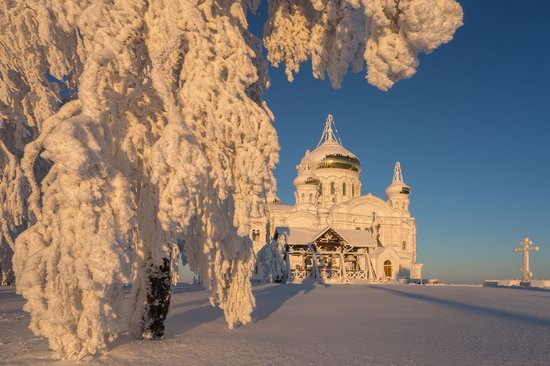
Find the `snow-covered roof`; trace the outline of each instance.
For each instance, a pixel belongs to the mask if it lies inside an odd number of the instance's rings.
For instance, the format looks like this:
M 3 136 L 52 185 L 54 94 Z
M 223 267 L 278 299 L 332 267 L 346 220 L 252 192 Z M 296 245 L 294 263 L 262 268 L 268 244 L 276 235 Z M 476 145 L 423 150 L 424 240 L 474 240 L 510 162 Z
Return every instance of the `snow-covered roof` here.
M 311 243 L 320 233 L 319 229 L 298 228 L 292 227 L 277 227 L 276 231 L 278 235 L 284 234 L 286 237 L 286 244 L 304 244 Z
M 272 203 L 267 205 L 271 211 L 275 211 L 286 212 L 291 210 L 295 207 L 293 205 L 283 204 L 278 204 Z
M 374 248 L 378 247 L 377 243 L 372 236 L 370 232 L 364 230 L 342 229 L 336 229 L 332 228 L 339 234 L 350 244 L 357 247 L 374 247 Z
M 341 236 L 347 243 L 356 247 L 372 247 L 376 248 L 378 246 L 375 240 L 372 236 L 370 232 L 361 230 L 341 229 L 337 229 L 330 227 L 326 227 L 322 229 L 296 228 L 297 227 L 277 227 L 276 230 L 279 235 L 284 234 L 286 237 L 287 244 L 305 244 L 313 242 L 328 230 L 331 229 Z

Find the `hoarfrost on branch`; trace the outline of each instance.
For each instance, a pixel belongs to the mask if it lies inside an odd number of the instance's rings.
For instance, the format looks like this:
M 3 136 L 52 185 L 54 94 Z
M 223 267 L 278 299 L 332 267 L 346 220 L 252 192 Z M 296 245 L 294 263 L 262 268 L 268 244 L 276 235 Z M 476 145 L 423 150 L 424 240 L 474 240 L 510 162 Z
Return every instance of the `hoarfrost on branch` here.
M 17 291 L 25 297 L 33 332 L 48 338 L 50 346 L 65 358 L 79 359 L 101 350 L 127 328 L 148 339 L 162 334 L 165 312 L 151 307 L 151 286 L 158 281 L 168 288 L 163 309 L 168 308 L 170 272 L 173 267 L 176 239 L 185 241 L 185 252 L 190 265 L 210 292 L 210 302 L 223 308 L 229 327 L 249 322 L 254 303 L 250 281 L 254 257 L 249 237 L 251 218 L 262 216 L 267 194 L 276 190 L 273 170 L 278 160 L 279 147 L 271 113 L 261 95 L 269 83 L 261 42 L 249 31 L 246 13 L 255 10 L 261 1 L 89 0 L 70 2 L 58 0 L 14 0 L 0 4 L 0 210 L 1 268 L 4 278 L 11 267 L 12 250 Z M 462 21 L 462 8 L 453 0 L 270 0 L 263 44 L 274 67 L 284 63 L 290 81 L 302 62 L 311 59 L 313 75 L 339 87 L 349 67 L 356 73 L 366 64 L 368 82 L 384 91 L 416 72 L 419 52 L 428 53 L 450 40 Z M 132 282 L 130 305 L 123 302 L 122 286 Z
M 354 72 L 359 72 L 366 62 L 367 81 L 381 90 L 388 90 L 399 80 L 413 77 L 419 64 L 418 53 L 429 53 L 442 44 L 450 41 L 456 29 L 462 25 L 463 14 L 460 5 L 454 0 L 277 0 L 269 2 L 269 14 L 264 33 L 264 44 L 268 51 L 267 59 L 275 66 L 285 62 L 285 70 L 289 80 L 293 81 L 293 73 L 298 72 L 302 62 L 311 59 L 313 76 L 324 80 L 327 74 L 334 88 L 339 88 L 350 65 Z

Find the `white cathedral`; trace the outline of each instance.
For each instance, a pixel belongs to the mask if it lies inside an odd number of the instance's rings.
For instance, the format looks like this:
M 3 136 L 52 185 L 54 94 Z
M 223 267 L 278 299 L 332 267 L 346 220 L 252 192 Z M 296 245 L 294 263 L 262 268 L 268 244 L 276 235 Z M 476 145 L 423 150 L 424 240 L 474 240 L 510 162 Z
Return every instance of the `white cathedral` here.
M 307 150 L 297 169 L 297 175 L 294 180 L 295 192 L 295 205 L 282 205 L 277 198 L 271 198 L 268 204 L 266 217 L 254 221 L 251 235 L 257 255 L 263 248 L 271 246 L 270 253 L 277 253 L 281 256 L 282 272 L 288 281 L 299 282 L 309 277 L 331 282 L 370 281 L 384 281 L 402 279 L 421 279 L 422 264 L 416 263 L 416 223 L 409 211 L 410 189 L 404 182 L 399 161 L 395 165 L 392 183 L 384 190 L 388 199 L 382 199 L 371 194 L 361 195 L 361 163 L 355 155 L 343 147 L 334 125 L 333 117 L 329 114 L 319 145 L 312 151 Z M 261 269 L 256 266 L 256 277 L 262 276 Z

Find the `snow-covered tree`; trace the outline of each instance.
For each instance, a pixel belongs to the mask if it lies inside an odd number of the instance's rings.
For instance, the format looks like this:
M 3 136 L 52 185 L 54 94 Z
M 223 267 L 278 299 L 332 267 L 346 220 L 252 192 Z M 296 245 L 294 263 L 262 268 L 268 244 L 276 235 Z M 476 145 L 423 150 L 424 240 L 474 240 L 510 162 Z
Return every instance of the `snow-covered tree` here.
M 61 100 L 61 87 L 48 81 L 47 76 L 50 72 L 55 75 L 73 75 L 67 79 L 68 85 L 74 86 L 80 65 L 78 61 L 76 28 L 53 17 L 54 9 L 49 9 L 46 1 L 17 1 L 0 3 L 0 37 L 1 43 L 0 54 L 0 241 L 2 256 L 0 267 L 2 272 L 11 270 L 11 255 L 14 248 L 15 238 L 27 225 L 29 221 L 27 202 L 29 191 L 21 166 L 24 146 L 36 138 L 44 121 L 60 108 Z M 33 173 L 42 178 L 48 167 L 48 163 L 42 160 L 37 163 Z M 74 6 L 63 10 L 73 19 L 79 8 Z
M 258 272 L 261 276 L 263 282 L 271 283 L 274 281 L 284 281 L 288 279 L 287 266 L 288 268 L 284 255 L 286 240 L 284 235 L 278 235 L 278 237 L 265 245 L 258 251 L 257 256 L 256 263 L 258 270 Z
M 399 80 L 412 77 L 419 65 L 418 54 L 431 52 L 442 44 L 450 41 L 456 29 L 462 25 L 462 7 L 454 0 L 276 0 L 269 2 L 269 18 L 265 28 L 264 43 L 268 51 L 268 59 L 276 66 L 284 62 L 288 79 L 292 81 L 292 74 L 299 71 L 300 63 L 312 59 L 313 76 L 324 80 L 327 74 L 333 86 L 339 89 L 343 78 L 350 66 L 354 72 L 361 71 L 364 62 L 367 66 L 367 81 L 382 90 L 388 90 Z
M 147 338 L 161 338 L 168 309 L 176 238 L 183 238 L 189 264 L 210 292 L 211 303 L 223 308 L 229 327 L 249 322 L 254 303 L 250 281 L 254 257 L 249 236 L 251 219 L 262 215 L 267 193 L 275 190 L 273 172 L 279 149 L 271 112 L 261 96 L 268 83 L 267 64 L 262 55 L 262 43 L 248 29 L 246 13 L 259 5 L 259 0 L 151 0 L 13 0 L 0 4 L 0 212 L 2 251 L 13 250 L 17 291 L 25 297 L 33 332 L 49 339 L 50 347 L 66 358 L 81 358 L 102 349 L 129 326 L 137 335 Z M 358 72 L 366 61 L 368 82 L 385 91 L 398 80 L 412 76 L 418 65 L 418 52 L 429 52 L 450 39 L 462 20 L 461 7 L 453 0 L 270 0 L 264 40 L 271 64 L 285 63 L 290 81 L 302 62 L 312 59 L 314 77 L 328 77 L 337 88 L 349 67 Z M 50 74 L 77 92 L 66 102 L 60 86 L 47 80 Z M 132 282 L 132 294 L 129 304 L 123 303 L 122 286 Z

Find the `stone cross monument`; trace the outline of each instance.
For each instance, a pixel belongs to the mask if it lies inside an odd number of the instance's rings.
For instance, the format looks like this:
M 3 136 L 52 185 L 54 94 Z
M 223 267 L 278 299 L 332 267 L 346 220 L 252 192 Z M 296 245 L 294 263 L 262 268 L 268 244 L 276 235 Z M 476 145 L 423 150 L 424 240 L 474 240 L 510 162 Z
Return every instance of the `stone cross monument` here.
M 537 246 L 532 246 L 532 241 L 527 237 L 520 242 L 521 248 L 515 248 L 515 252 L 523 252 L 524 256 L 523 261 L 523 266 L 522 270 L 523 274 L 523 281 L 528 283 L 533 275 L 530 271 L 529 266 L 529 251 L 539 251 L 540 248 Z

